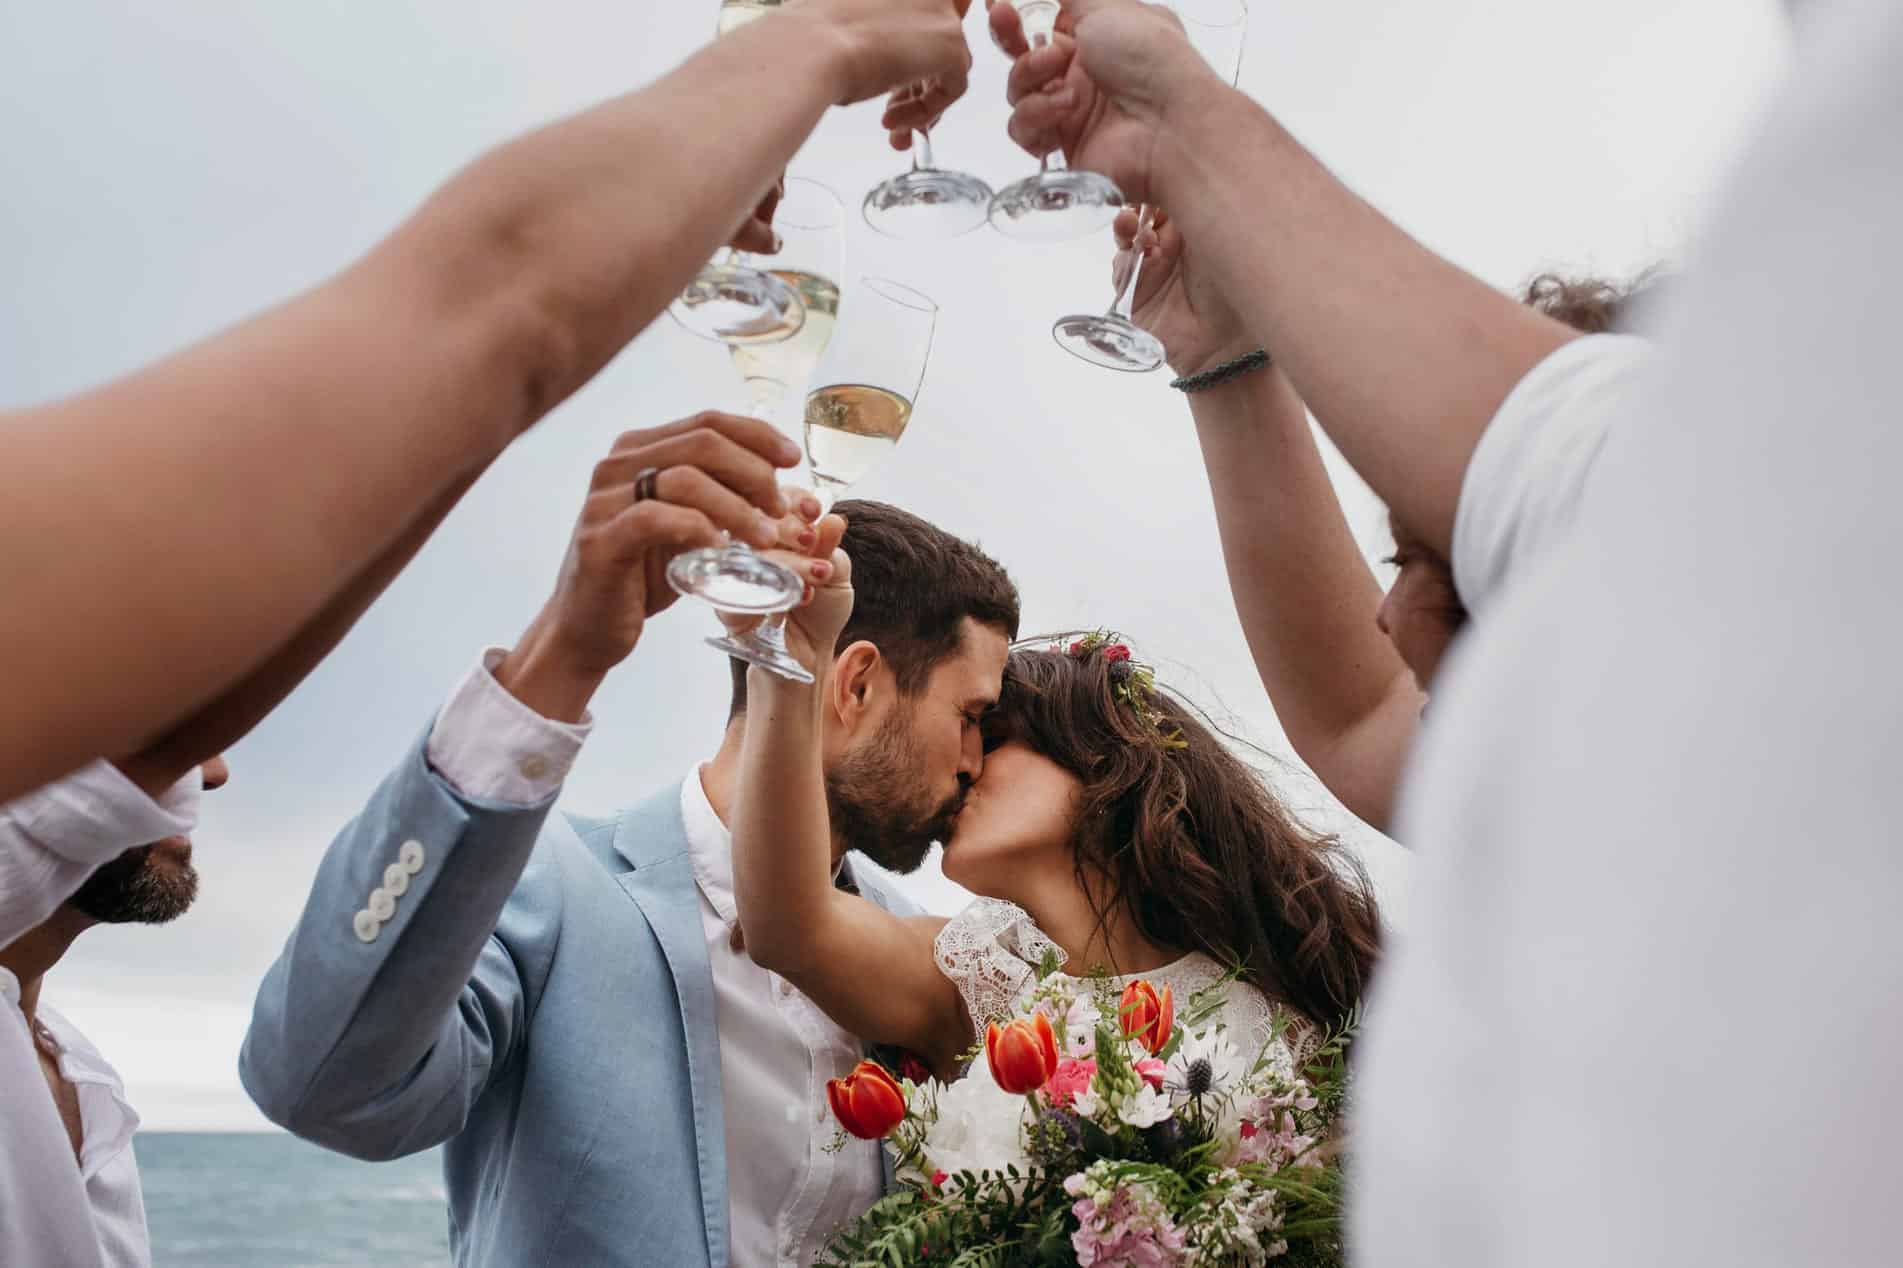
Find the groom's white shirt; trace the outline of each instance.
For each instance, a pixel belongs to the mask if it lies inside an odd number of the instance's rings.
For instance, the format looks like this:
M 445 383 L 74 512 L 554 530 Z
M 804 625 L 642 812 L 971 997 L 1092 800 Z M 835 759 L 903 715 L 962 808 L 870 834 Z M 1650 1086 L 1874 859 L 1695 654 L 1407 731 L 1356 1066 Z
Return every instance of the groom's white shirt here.
M 825 1081 L 846 1075 L 862 1056 L 862 1046 L 779 976 L 765 971 L 731 946 L 735 909 L 730 834 L 714 812 L 696 770 L 681 783 L 681 801 L 713 979 L 729 1172 L 730 1260 L 738 1268 L 810 1264 L 838 1225 L 867 1209 L 883 1191 L 878 1145 L 849 1139 L 843 1150 L 831 1151 L 837 1127 L 826 1109 Z M 430 765 L 463 795 L 503 804 L 537 805 L 558 791 L 590 727 L 558 723 L 534 712 L 500 686 L 492 672 L 504 652 L 491 647 L 439 713 L 428 747 Z
M 708 801 L 698 771 L 683 780 L 681 798 L 714 984 L 728 1161 L 732 1264 L 739 1267 L 810 1264 L 838 1225 L 867 1209 L 882 1193 L 879 1145 L 850 1138 L 842 1150 L 828 1151 L 838 1129 L 826 1107 L 825 1081 L 845 1076 L 863 1055 L 862 1045 L 777 974 L 768 973 L 731 945 L 736 917 L 730 835 Z

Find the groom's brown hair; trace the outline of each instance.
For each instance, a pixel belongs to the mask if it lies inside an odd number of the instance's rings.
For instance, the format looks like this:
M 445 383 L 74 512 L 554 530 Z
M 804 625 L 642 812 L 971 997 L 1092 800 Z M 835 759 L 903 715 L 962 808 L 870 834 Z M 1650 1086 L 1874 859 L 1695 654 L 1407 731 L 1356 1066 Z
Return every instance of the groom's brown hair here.
M 1016 639 L 1020 617 L 1019 592 L 1003 567 L 976 546 L 892 505 L 872 501 L 846 500 L 833 507 L 848 523 L 842 546 L 851 560 L 855 607 L 834 649 L 862 640 L 874 644 L 893 672 L 900 692 L 911 694 L 923 687 L 935 666 L 959 651 L 965 617 L 998 629 L 1009 639 Z M 733 660 L 730 719 L 746 712 L 746 663 Z

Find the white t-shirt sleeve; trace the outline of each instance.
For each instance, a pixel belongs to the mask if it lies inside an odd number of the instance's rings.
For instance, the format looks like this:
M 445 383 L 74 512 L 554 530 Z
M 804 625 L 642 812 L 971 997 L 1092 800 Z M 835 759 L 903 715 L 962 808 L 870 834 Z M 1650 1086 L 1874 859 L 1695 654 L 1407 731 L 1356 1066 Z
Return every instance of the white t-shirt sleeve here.
M 0 806 L 0 947 L 45 921 L 99 866 L 131 848 L 188 833 L 195 827 L 202 776 L 197 767 L 155 801 L 111 763 L 99 759 L 63 778 Z
M 491 646 L 440 710 L 426 748 L 429 764 L 459 795 L 474 801 L 526 807 L 548 800 L 559 790 L 592 727 L 592 718 L 575 725 L 545 718 L 518 699 L 499 683 L 493 672 L 506 652 Z
M 1592 335 L 1570 341 L 1536 366 L 1509 394 L 1478 443 L 1463 482 L 1452 538 L 1452 563 L 1457 589 L 1469 610 L 1482 612 L 1514 575 L 1542 556 L 1571 526 L 1587 486 L 1590 470 L 1609 428 L 1626 411 L 1638 386 L 1646 379 L 1655 354 L 1650 341 L 1629 335 Z

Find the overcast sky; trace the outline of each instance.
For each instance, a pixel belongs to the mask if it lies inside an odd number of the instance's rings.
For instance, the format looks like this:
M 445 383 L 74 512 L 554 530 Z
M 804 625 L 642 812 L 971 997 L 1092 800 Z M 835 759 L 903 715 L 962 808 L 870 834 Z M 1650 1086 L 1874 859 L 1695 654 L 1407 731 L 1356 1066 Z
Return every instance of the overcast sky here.
M 287 5 L 205 0 L 159 5 L 67 0 L 0 8 L 0 153 L 0 405 L 34 403 L 127 370 L 324 277 L 371 244 L 462 162 L 510 134 L 655 78 L 711 34 L 716 2 L 399 0 Z M 1545 267 L 1629 275 L 1680 250 L 1782 58 L 1786 34 L 1774 0 L 1256 0 L 1241 83 L 1358 189 L 1435 249 L 1504 288 Z M 72 1015 L 119 1066 L 150 1129 L 262 1126 L 236 1082 L 235 1060 L 256 983 L 294 921 L 323 848 L 420 731 L 484 643 L 510 643 L 547 594 L 592 464 L 619 431 L 741 399 L 725 353 L 662 321 L 499 463 L 333 658 L 236 752 L 231 785 L 208 798 L 199 839 L 200 903 L 173 927 L 94 930 L 51 978 L 46 998 Z M 1055 315 L 1106 303 L 1107 240 L 1035 249 L 984 231 L 945 246 L 891 243 L 853 216 L 847 232 L 845 322 L 854 277 L 896 276 L 936 297 L 943 309 L 933 361 L 904 445 L 858 492 L 898 503 L 981 543 L 1009 565 L 1024 591 L 1026 631 L 1100 625 L 1120 628 L 1164 676 L 1273 751 L 1288 752 L 1233 619 L 1190 419 L 1164 375 L 1122 377 L 1065 357 L 1046 334 Z M 595 703 L 599 725 L 567 787 L 567 803 L 597 813 L 675 780 L 716 742 L 726 705 L 726 664 L 699 644 L 709 619 L 683 604 L 659 622 Z M 973 13 L 974 90 L 935 134 L 939 159 L 1004 185 L 1031 166 L 1004 138 L 1003 65 Z M 833 185 L 849 205 L 896 166 L 869 106 L 832 114 L 792 168 Z M 1406 858 L 1394 845 L 1348 821 L 1292 759 L 1274 778 L 1286 797 L 1354 838 L 1396 919 L 1405 922 Z M 1337 461 L 1340 487 L 1366 552 L 1383 554 L 1385 513 Z M 917 892 L 940 910 L 959 901 L 942 879 L 923 875 Z

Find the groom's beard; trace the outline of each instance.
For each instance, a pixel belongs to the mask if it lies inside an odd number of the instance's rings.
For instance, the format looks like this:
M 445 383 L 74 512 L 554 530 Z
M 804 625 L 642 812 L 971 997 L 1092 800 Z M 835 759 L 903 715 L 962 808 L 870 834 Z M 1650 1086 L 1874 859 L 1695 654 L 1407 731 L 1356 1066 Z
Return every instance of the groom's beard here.
M 925 758 L 902 717 L 895 712 L 868 742 L 843 756 L 825 776 L 832 824 L 848 849 L 859 851 L 886 869 L 907 874 L 921 865 L 934 841 L 947 839 L 965 799 L 964 790 L 936 804 L 921 774 Z
M 198 876 L 190 861 L 159 852 L 153 844 L 129 849 L 98 868 L 69 900 L 70 905 L 93 920 L 110 924 L 163 924 L 179 917 L 190 907 L 197 894 Z

